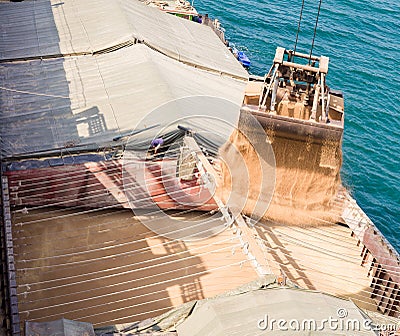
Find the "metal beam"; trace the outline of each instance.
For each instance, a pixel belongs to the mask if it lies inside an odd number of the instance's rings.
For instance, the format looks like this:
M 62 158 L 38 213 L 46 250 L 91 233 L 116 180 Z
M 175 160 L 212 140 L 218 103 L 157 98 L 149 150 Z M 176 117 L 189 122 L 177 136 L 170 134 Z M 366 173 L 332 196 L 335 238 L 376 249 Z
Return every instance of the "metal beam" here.
M 268 274 L 273 274 L 269 267 L 265 254 L 266 252 L 263 247 L 264 245 L 254 229 L 250 228 L 239 212 L 229 208 L 222 200 L 218 198 L 214 190 L 210 190 L 214 199 L 227 223 L 239 240 L 241 244 L 243 252 L 252 265 L 259 276 L 264 276 Z M 222 180 L 217 173 L 214 168 L 205 156 L 196 142 L 193 138 L 186 136 L 184 140 L 185 145 L 188 146 L 197 162 L 197 167 L 203 180 L 208 179 L 211 174 L 216 186 L 222 186 Z M 206 185 L 211 186 L 213 181 L 209 181 Z

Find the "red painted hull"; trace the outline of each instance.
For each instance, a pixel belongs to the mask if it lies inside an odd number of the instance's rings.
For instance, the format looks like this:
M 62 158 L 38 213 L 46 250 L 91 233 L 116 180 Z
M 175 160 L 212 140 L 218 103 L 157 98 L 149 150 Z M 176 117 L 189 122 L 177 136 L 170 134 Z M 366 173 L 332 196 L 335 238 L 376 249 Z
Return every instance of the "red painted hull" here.
M 122 160 L 107 160 L 109 161 L 94 162 L 39 168 L 32 168 L 21 170 L 10 170 L 5 173 L 9 179 L 11 202 L 12 206 L 33 207 L 50 205 L 69 208 L 73 207 L 94 208 L 106 207 L 111 208 L 139 208 L 188 209 L 194 208 L 206 211 L 216 209 L 216 205 L 208 192 L 196 179 L 189 181 L 182 181 L 172 173 L 176 168 L 175 160 L 149 161 L 138 161 L 133 164 L 122 166 Z M 199 197 L 203 199 L 209 199 L 201 206 L 197 206 Z

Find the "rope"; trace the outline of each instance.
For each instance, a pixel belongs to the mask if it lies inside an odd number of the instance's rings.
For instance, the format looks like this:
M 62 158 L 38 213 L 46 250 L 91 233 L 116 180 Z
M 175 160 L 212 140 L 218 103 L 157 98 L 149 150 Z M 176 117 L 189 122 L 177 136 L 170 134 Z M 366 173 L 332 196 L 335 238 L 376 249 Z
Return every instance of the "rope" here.
M 35 92 L 26 91 L 22 90 L 18 90 L 4 87 L 0 86 L 0 90 L 1 90 L 18 93 L 25 94 L 40 96 L 50 97 L 55 98 L 70 99 L 70 97 L 58 95 L 47 94 Z
M 61 263 L 50 265 L 46 265 L 31 267 L 19 268 L 20 271 L 25 271 L 37 269 L 47 268 L 48 267 L 52 268 L 60 266 L 67 266 L 73 264 L 92 263 L 99 259 L 107 258 L 107 259 L 119 257 L 123 255 L 133 255 L 138 254 L 139 251 L 146 251 L 150 250 L 155 247 L 164 245 L 168 245 L 168 242 L 160 244 L 153 245 L 146 248 L 138 249 L 131 251 L 114 254 L 108 254 L 105 256 L 97 258 L 87 259 L 76 261 L 72 261 L 68 263 L 61 264 Z M 131 241 L 121 244 L 113 245 L 101 248 L 88 250 L 74 253 L 70 253 L 59 255 L 23 260 L 23 262 L 30 262 L 44 260 L 62 258 L 70 257 L 84 254 L 93 253 L 101 251 L 113 249 L 118 247 L 122 247 L 131 244 L 136 244 L 140 241 Z M 210 221 L 206 221 L 198 223 L 190 227 L 191 228 L 200 227 L 211 222 L 215 220 L 215 218 L 211 218 Z M 187 230 L 187 228 L 183 228 L 167 232 L 168 234 L 175 233 Z M 198 234 L 196 233 L 193 234 L 186 237 L 194 237 Z M 153 258 L 152 261 L 157 260 L 157 258 Z M 130 264 L 132 267 L 136 263 Z M 156 236 L 161 237 L 160 234 Z M 141 241 L 145 241 L 145 239 Z
M 260 224 L 263 228 L 275 235 L 278 234 L 281 239 L 287 242 L 307 249 L 313 251 L 320 253 L 325 256 L 329 256 L 331 258 L 343 261 L 351 264 L 360 263 L 361 259 L 348 256 L 339 256 L 333 253 L 329 250 L 321 246 L 317 246 L 309 242 L 303 243 L 298 239 L 298 235 L 294 232 L 294 236 L 287 234 L 275 229 L 274 231 L 270 228 L 264 224 Z M 396 274 L 400 274 L 400 272 L 394 271 L 387 269 L 385 269 L 389 272 Z M 386 266 L 390 268 L 393 266 L 381 263 L 379 264 L 383 267 Z M 313 238 L 317 238 L 320 242 L 320 237 L 316 237 L 311 235 L 309 236 Z
M 206 270 L 191 274 L 184 275 L 177 278 L 168 279 L 163 281 L 155 282 L 148 284 L 144 285 L 117 291 L 113 291 L 109 293 L 103 294 L 97 296 L 84 298 L 73 301 L 64 302 L 37 308 L 31 309 L 29 310 L 30 312 L 35 311 L 63 306 L 72 304 L 85 302 L 96 299 L 110 297 L 120 294 L 132 292 L 142 289 L 157 286 L 163 284 L 174 282 L 178 280 L 181 281 L 185 279 L 189 279 L 197 276 L 197 277 L 211 273 L 213 271 L 230 268 L 230 267 L 243 265 L 245 263 L 250 261 L 246 260 L 240 260 L 242 261 L 235 262 L 230 264 L 212 268 Z M 106 287 L 114 286 L 118 284 L 114 284 Z M 131 282 L 135 280 L 130 280 Z
M 61 282 L 78 278 L 90 276 L 96 276 L 92 279 L 76 280 L 71 282 L 60 285 L 52 285 L 43 289 L 30 289 L 28 294 L 39 291 L 53 289 L 94 281 L 99 278 L 99 274 L 103 273 L 107 273 L 113 271 L 119 271 L 127 268 L 131 268 L 133 264 L 136 265 L 143 264 L 147 262 L 152 262 L 155 260 L 161 261 L 161 263 L 152 266 L 166 265 L 162 260 L 166 259 L 171 258 L 171 255 L 165 255 L 155 259 L 154 258 L 138 262 L 134 264 L 129 263 L 129 264 L 107 268 L 96 271 L 87 272 L 79 274 L 71 275 L 64 277 L 22 284 L 17 286 L 21 289 L 28 286 L 32 288 L 35 285 L 41 285 L 54 282 Z M 147 253 L 153 248 L 168 246 L 172 242 L 166 241 L 159 244 L 155 244 L 146 248 L 136 249 L 134 255 L 136 258 L 136 255 Z M 179 256 L 185 254 L 189 252 L 192 253 L 199 250 L 204 249 L 204 246 L 197 246 L 199 247 L 190 248 L 190 251 L 186 250 L 174 253 L 174 256 Z M 222 240 L 215 241 L 208 245 L 208 247 L 221 244 L 231 242 L 233 237 L 229 237 Z M 137 271 L 137 270 L 133 270 L 123 271 L 106 276 L 101 276 L 101 279 L 108 277 L 126 274 Z
M 115 273 L 110 275 L 106 275 L 99 278 L 95 278 L 81 281 L 59 286 L 45 288 L 27 292 L 27 295 L 34 292 L 41 292 L 49 290 L 53 290 L 74 285 L 90 282 L 97 281 L 129 274 L 139 272 L 172 264 L 188 261 L 191 259 L 195 259 L 223 251 L 229 251 L 233 248 L 240 248 L 240 244 L 238 243 L 235 245 L 231 245 L 209 251 L 180 258 L 176 260 L 172 260 L 158 264 L 151 265 L 138 268 L 124 272 Z M 197 264 L 187 265 L 183 263 L 183 266 L 179 268 L 171 267 L 172 269 L 162 272 L 155 271 L 150 275 L 142 277 L 139 277 L 120 282 L 115 282 L 102 286 L 97 285 L 95 287 L 83 290 L 70 292 L 65 294 L 55 295 L 46 295 L 46 297 L 29 301 L 24 301 L 20 300 L 20 303 L 30 303 L 51 300 L 96 291 L 103 289 L 116 287 L 122 285 L 131 284 L 135 282 L 142 281 L 163 276 L 164 275 L 173 274 L 179 271 L 187 271 L 193 268 L 197 269 L 199 265 Z M 130 265 L 136 266 L 138 264 L 147 262 L 148 263 L 154 261 L 150 259 L 143 262 L 135 263 Z M 39 309 L 45 309 L 48 307 L 46 306 Z M 29 309 L 29 311 L 33 311 L 36 309 Z M 18 295 L 23 296 L 23 292 Z M 172 255 L 177 255 L 177 252 Z M 183 251 L 187 253 L 189 251 Z M 135 289 L 135 286 L 131 287 Z M 153 260 L 160 259 L 157 258 Z

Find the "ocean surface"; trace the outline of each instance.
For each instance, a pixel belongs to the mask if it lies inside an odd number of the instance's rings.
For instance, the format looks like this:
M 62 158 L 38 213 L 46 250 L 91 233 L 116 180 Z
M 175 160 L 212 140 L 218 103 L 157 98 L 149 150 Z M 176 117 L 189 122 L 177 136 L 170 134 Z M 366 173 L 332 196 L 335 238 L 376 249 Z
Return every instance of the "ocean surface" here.
M 342 180 L 360 205 L 395 248 L 400 252 L 400 72 L 400 8 L 398 0 L 324 0 L 322 4 L 313 54 L 330 56 L 330 64 L 327 83 L 330 87 L 343 90 L 345 95 L 345 132 L 343 144 L 344 160 L 342 171 Z M 247 54 L 252 63 L 250 72 L 262 76 L 269 70 L 277 45 L 293 50 L 302 1 L 298 0 L 198 0 L 193 3 L 198 11 L 219 19 L 226 30 L 226 37 Z M 306 0 L 297 50 L 306 53 L 310 51 L 319 1 L 315 0 Z

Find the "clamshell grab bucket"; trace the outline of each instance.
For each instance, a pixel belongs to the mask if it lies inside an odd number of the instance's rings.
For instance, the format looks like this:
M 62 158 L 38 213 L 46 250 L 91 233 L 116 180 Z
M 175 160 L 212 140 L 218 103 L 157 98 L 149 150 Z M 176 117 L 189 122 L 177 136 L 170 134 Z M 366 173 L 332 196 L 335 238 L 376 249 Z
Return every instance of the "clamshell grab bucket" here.
M 276 171 L 275 175 L 276 181 L 272 200 L 265 214 L 258 214 L 277 222 L 304 225 L 308 223 L 318 224 L 339 222 L 338 213 L 340 212 L 336 202 L 341 183 L 340 178 L 340 170 L 342 162 L 342 154 L 341 149 L 343 132 L 344 110 L 343 96 L 341 92 L 329 88 L 325 82 L 329 61 L 328 57 L 315 57 L 278 48 L 270 72 L 263 78 L 255 78 L 248 83 L 242 109 L 242 116 L 239 122 L 238 133 L 231 136 L 231 143 L 244 150 L 242 154 L 246 162 L 251 178 L 249 195 L 263 195 L 259 181 L 255 181 L 257 174 L 251 174 L 258 169 L 253 167 L 258 155 L 265 155 L 246 149 L 251 145 L 243 134 L 249 133 L 246 115 L 250 114 L 258 120 L 266 134 L 265 140 L 271 144 L 275 157 Z M 252 209 L 248 208 L 245 212 L 251 214 Z

